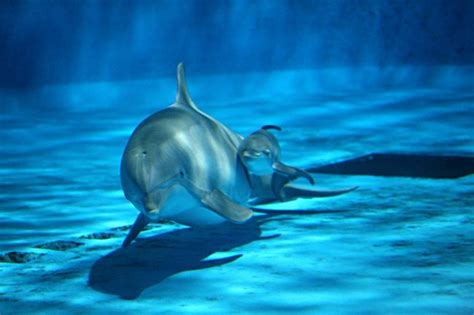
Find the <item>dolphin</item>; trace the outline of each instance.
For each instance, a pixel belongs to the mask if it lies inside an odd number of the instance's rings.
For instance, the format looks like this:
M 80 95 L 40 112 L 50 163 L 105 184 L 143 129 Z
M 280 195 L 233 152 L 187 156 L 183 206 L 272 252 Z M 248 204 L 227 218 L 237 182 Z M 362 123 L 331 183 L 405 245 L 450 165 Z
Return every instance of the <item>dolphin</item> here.
M 280 147 L 276 138 L 269 130 L 282 130 L 278 126 L 266 125 L 250 135 L 246 138 L 234 132 L 198 108 L 189 95 L 185 79 L 184 67 L 181 62 L 177 68 L 177 92 L 175 102 L 168 107 L 148 117 L 136 127 L 126 145 L 121 162 L 121 182 L 125 197 L 138 209 L 139 213 L 129 233 L 123 243 L 123 247 L 128 246 L 148 223 L 166 219 L 190 226 L 204 226 L 222 223 L 227 220 L 236 223 L 243 223 L 252 217 L 251 205 L 290 200 L 301 197 L 306 198 L 336 196 L 353 190 L 357 187 L 335 191 L 319 191 L 300 188 L 290 185 L 290 181 L 303 176 L 313 185 L 314 179 L 304 170 L 286 165 L 280 161 Z

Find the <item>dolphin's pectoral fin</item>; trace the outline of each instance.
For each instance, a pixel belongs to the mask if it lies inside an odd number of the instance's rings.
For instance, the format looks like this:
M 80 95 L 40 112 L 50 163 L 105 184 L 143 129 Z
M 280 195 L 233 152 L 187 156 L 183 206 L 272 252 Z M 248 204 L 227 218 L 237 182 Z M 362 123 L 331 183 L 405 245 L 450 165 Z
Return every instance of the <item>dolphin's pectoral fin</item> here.
M 347 193 L 355 190 L 359 187 L 355 186 L 347 189 L 327 191 L 322 191 L 307 189 L 305 189 L 290 185 L 287 185 L 282 188 L 281 194 L 286 202 L 298 198 L 309 198 L 328 197 L 335 196 Z
M 207 207 L 218 214 L 233 222 L 237 223 L 241 223 L 246 221 L 253 215 L 253 211 L 234 202 L 226 195 L 222 191 L 218 190 L 214 190 L 206 194 L 201 198 L 201 202 Z
M 149 222 L 149 221 L 141 212 L 137 217 L 132 227 L 124 241 L 122 245 L 122 247 L 127 247 L 138 235 Z
M 288 176 L 291 180 L 295 179 L 299 177 L 303 177 L 307 179 L 310 183 L 310 184 L 314 185 L 314 180 L 310 174 L 306 171 L 301 169 L 286 165 L 280 162 L 276 162 L 272 164 L 272 166 L 273 170 L 283 175 Z

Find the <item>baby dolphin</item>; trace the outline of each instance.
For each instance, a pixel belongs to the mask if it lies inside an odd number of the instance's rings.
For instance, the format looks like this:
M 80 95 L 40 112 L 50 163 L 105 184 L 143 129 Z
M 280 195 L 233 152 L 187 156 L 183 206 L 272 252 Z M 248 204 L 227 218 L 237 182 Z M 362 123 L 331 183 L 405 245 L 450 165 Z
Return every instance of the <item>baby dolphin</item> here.
M 176 100 L 173 104 L 145 119 L 133 132 L 124 151 L 121 164 L 121 182 L 125 196 L 140 212 L 132 228 L 123 243 L 124 247 L 130 244 L 148 223 L 162 219 L 167 219 L 190 226 L 199 226 L 217 224 L 226 220 L 237 223 L 245 222 L 254 214 L 248 205 L 290 200 L 300 197 L 307 198 L 333 196 L 348 192 L 356 188 L 323 192 L 292 187 L 289 182 L 299 177 L 305 178 L 313 185 L 315 180 L 306 171 L 283 164 L 280 160 L 280 147 L 276 138 L 269 130 L 281 130 L 276 126 L 267 125 L 245 138 L 234 132 L 213 118 L 199 110 L 189 95 L 185 80 L 184 67 L 181 62 L 177 68 L 177 78 L 178 84 Z

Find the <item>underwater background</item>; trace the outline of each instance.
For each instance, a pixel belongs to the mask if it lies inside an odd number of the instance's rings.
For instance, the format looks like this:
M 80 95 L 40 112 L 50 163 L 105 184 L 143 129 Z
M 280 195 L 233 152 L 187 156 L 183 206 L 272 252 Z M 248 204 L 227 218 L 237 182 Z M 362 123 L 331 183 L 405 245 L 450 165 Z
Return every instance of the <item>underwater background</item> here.
M 183 1 L 103 1 L 8 0 L 0 2 L 0 314 L 90 314 L 139 312 L 145 314 L 474 314 L 474 79 L 474 1 L 422 0 L 246 1 L 189 0 Z M 318 190 L 360 186 L 356 191 L 337 197 L 296 201 L 259 207 L 267 210 L 243 225 L 225 224 L 207 230 L 193 229 L 170 222 L 151 225 L 128 249 L 120 246 L 138 212 L 123 196 L 119 173 L 121 154 L 132 131 L 147 116 L 173 103 L 176 91 L 176 66 L 181 61 L 185 63 L 189 91 L 199 108 L 243 136 L 266 124 L 280 125 L 284 131 L 276 134 L 282 147 L 282 161 L 312 170 Z

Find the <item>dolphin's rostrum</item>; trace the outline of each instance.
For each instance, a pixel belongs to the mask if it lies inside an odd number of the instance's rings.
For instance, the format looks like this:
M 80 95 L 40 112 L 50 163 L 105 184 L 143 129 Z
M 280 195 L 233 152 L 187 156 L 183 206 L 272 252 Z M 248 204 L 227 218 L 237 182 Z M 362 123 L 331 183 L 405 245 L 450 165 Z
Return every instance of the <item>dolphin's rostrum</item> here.
M 185 225 L 195 226 L 217 224 L 227 220 L 237 223 L 246 222 L 253 214 L 249 205 L 291 200 L 300 197 L 307 198 L 333 196 L 348 192 L 356 188 L 337 191 L 321 191 L 303 189 L 292 186 L 289 182 L 301 176 L 314 185 L 314 180 L 306 171 L 283 164 L 280 160 L 280 147 L 276 138 L 269 130 L 282 130 L 277 126 L 267 125 L 245 138 L 234 132 L 213 118 L 199 110 L 189 95 L 185 80 L 183 63 L 179 63 L 177 70 L 178 87 L 175 103 L 145 119 L 133 132 L 124 151 L 121 164 L 121 181 L 125 196 L 140 212 L 131 230 L 124 241 L 123 246 L 130 244 L 148 222 L 169 219 Z

